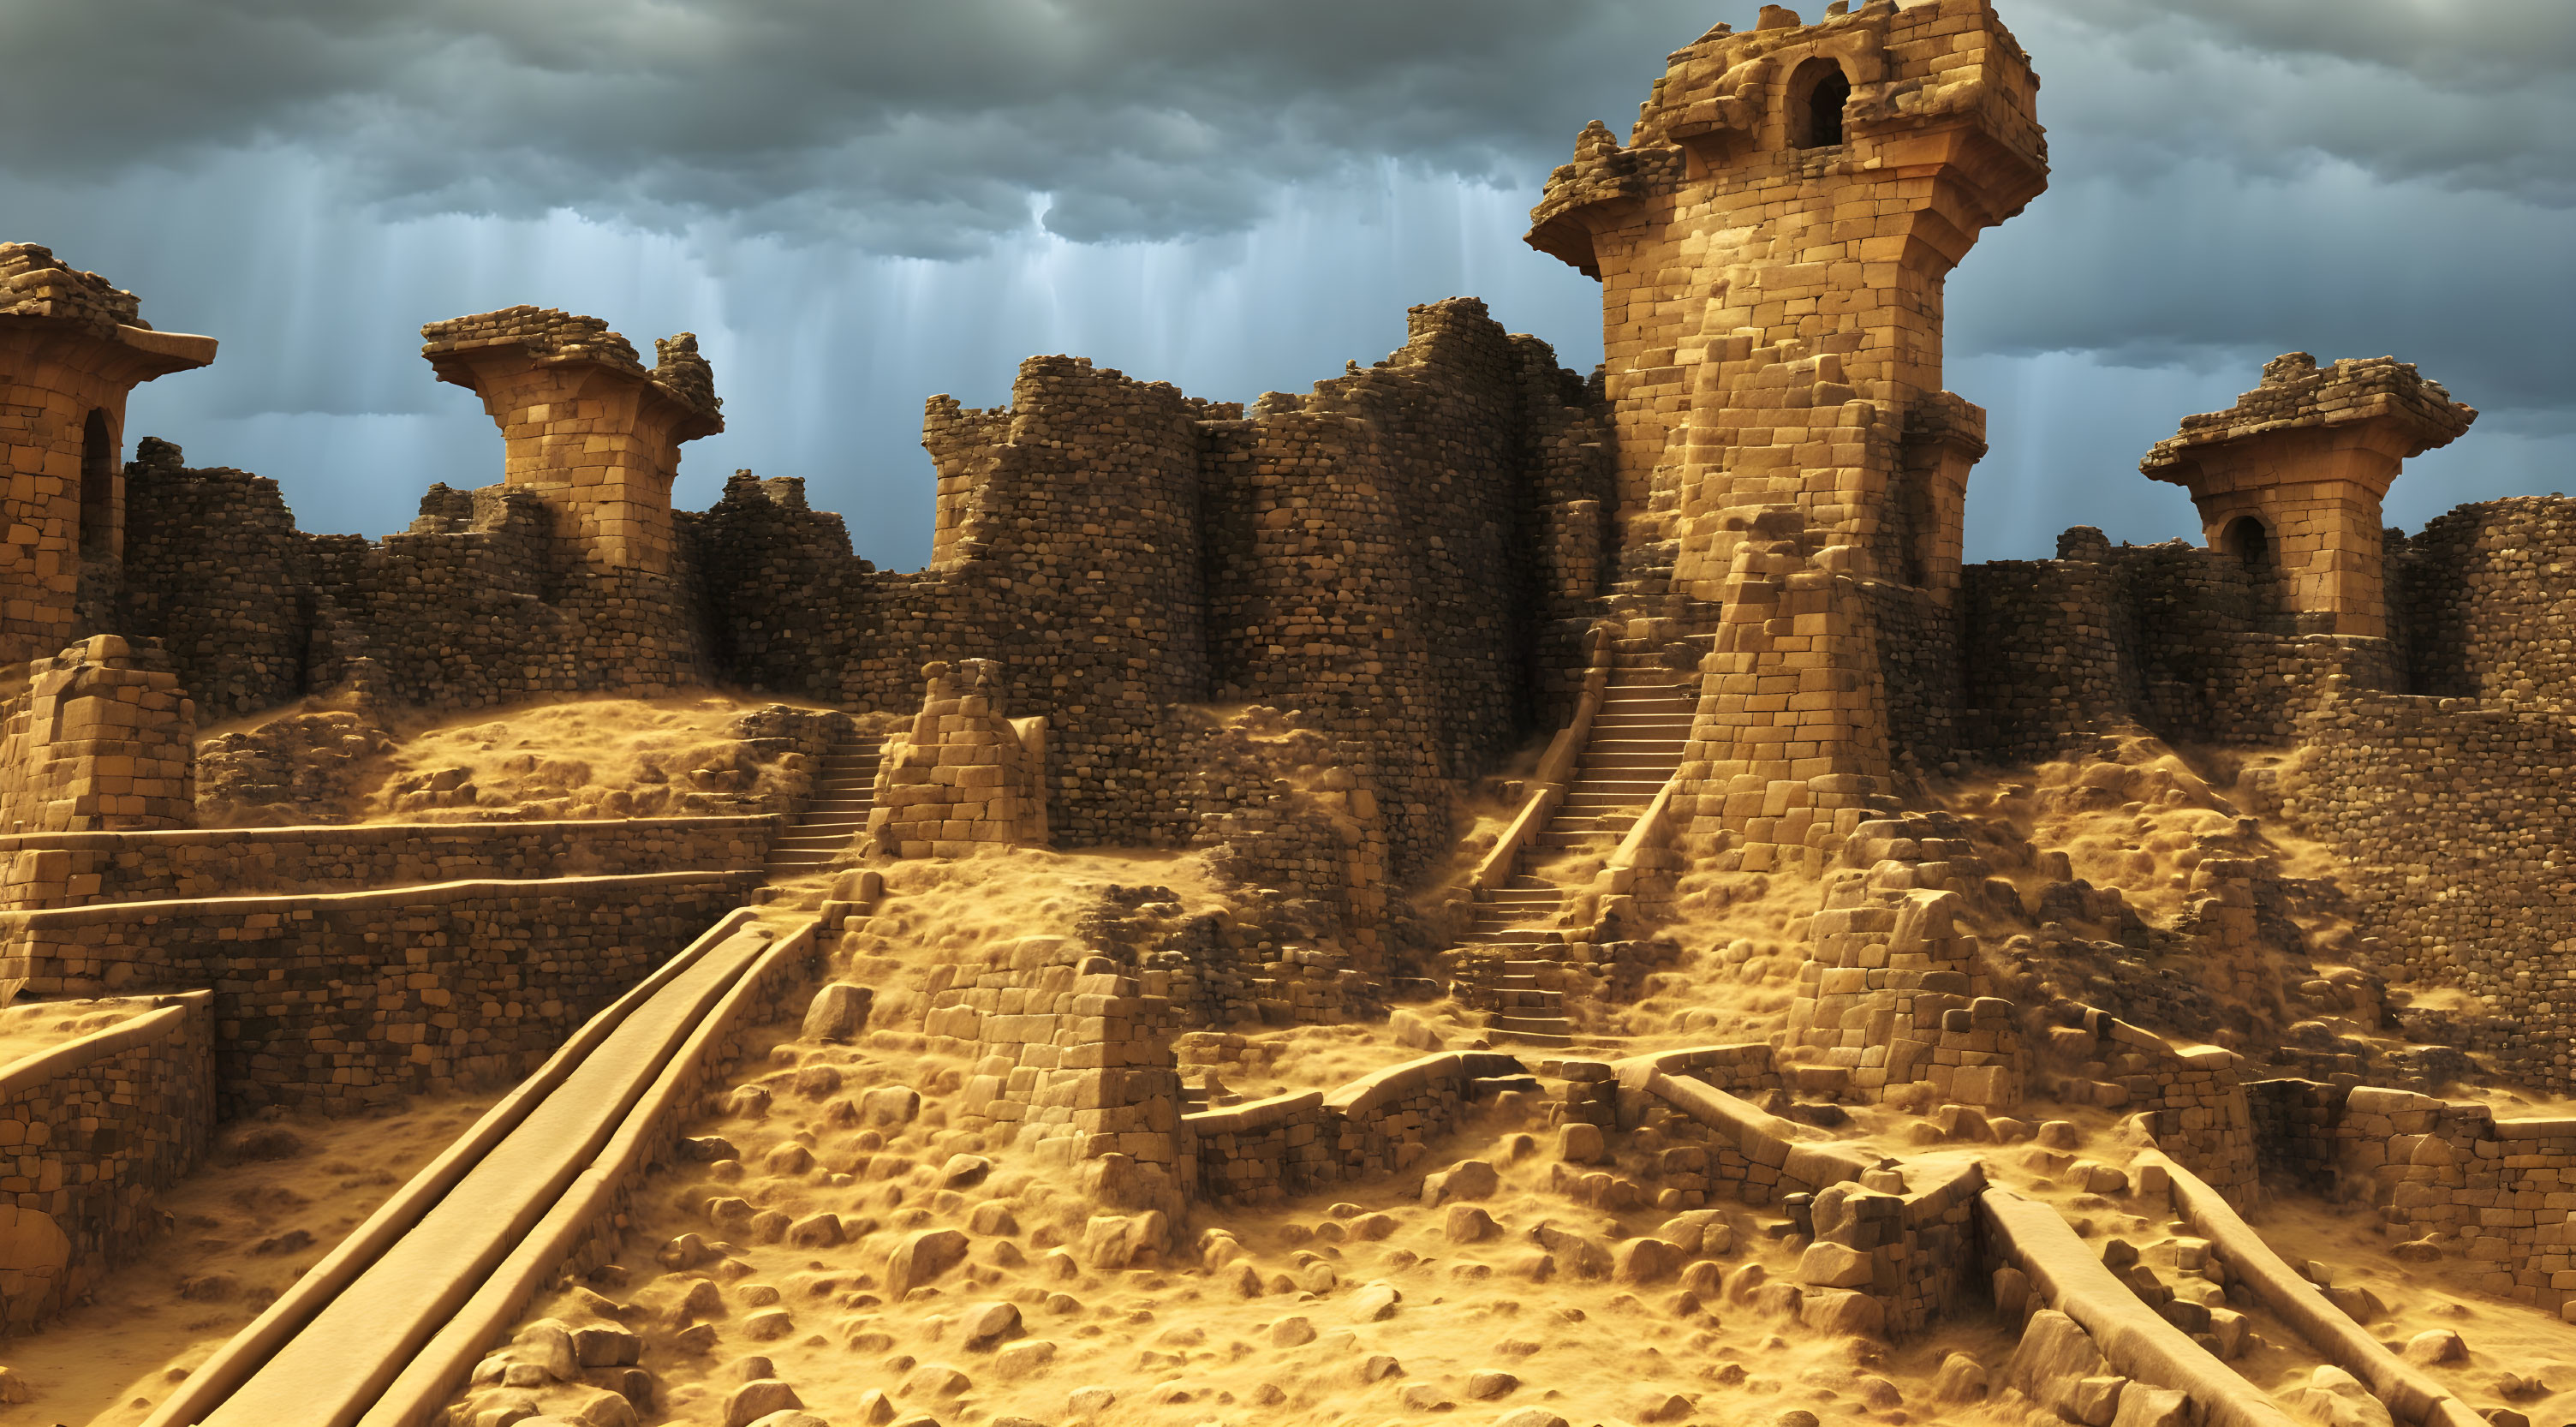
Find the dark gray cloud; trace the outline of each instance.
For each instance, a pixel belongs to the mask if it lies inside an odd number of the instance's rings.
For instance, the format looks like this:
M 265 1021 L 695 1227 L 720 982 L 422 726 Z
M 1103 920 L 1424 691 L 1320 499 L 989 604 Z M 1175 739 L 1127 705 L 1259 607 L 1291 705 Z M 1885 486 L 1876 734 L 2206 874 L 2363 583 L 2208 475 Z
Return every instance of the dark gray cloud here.
M 1526 181 L 1562 153 L 1585 118 L 1626 119 L 1665 51 L 1753 7 L 1665 0 L 829 0 L 86 0 L 0 7 L 0 53 L 68 60 L 17 64 L 0 98 L 0 125 L 46 140 L 11 153 L 11 166 L 56 176 L 200 162 L 210 151 L 283 144 L 322 159 L 348 193 L 399 214 L 454 211 L 524 216 L 562 207 L 669 231 L 704 223 L 911 254 L 952 254 L 1031 223 L 1033 194 L 1052 194 L 1044 226 L 1079 241 L 1160 238 L 1246 228 L 1271 209 L 1279 183 L 1326 178 L 1383 157 L 1477 180 Z M 2260 170 L 2331 155 L 2387 177 L 2426 177 L 2559 203 L 2576 198 L 2576 9 L 2559 0 L 2494 0 L 2473 12 L 2410 0 L 2035 0 L 2005 10 L 2041 58 L 2052 125 L 2100 135 L 2103 154 L 2148 163 L 2211 155 Z
M 1751 0 L 548 0 L 0 0 L 0 122 L 18 139 L 0 159 L 0 237 L 40 240 L 142 294 L 153 322 L 222 336 L 223 361 L 138 394 L 139 427 L 279 477 L 314 528 L 399 529 L 423 485 L 496 479 L 496 438 L 468 394 L 430 382 L 416 355 L 418 323 L 524 301 L 597 313 L 634 337 L 693 327 L 714 355 L 731 429 L 690 450 L 682 494 L 701 501 L 732 465 L 809 478 L 877 559 L 910 563 L 926 541 L 928 476 L 915 442 L 921 398 L 937 390 L 993 402 L 1025 353 L 1072 350 L 1221 399 L 1304 384 L 1399 343 L 1402 305 L 1469 291 L 1586 367 L 1600 350 L 1590 284 L 1519 245 L 1520 213 L 1588 118 L 1623 130 L 1669 51 L 1721 20 L 1750 24 Z M 1950 385 L 1994 413 L 1973 554 L 2044 554 L 2054 529 L 2081 521 L 2139 540 L 2183 533 L 2172 494 L 2135 476 L 2136 455 L 2187 411 L 2225 406 L 2274 352 L 2403 356 L 2488 413 L 2471 435 L 2400 483 L 2407 509 L 2576 481 L 2576 423 L 2576 4 L 2547 0 L 2003 0 L 2002 14 L 2035 58 L 2055 171 L 2051 191 L 1982 242 L 1949 285 Z
M 854 241 L 880 252 L 945 254 L 1030 223 L 1032 193 L 1054 194 L 1045 226 L 1076 240 L 1157 238 L 1245 228 L 1267 211 L 1279 183 L 1328 176 L 1384 156 L 1476 178 L 1522 175 L 1538 155 L 1569 147 L 1575 119 L 1549 98 L 1642 94 L 1641 63 L 1703 29 L 1702 6 L 1680 0 L 1475 0 L 1475 4 L 1246 0 L 545 0 L 91 0 L 0 9 L 0 53 L 114 56 L 112 63 L 22 66 L 0 97 L 0 124 L 55 140 L 9 162 L 56 175 L 146 163 L 186 166 L 216 148 L 294 145 L 325 159 L 353 193 L 403 212 L 464 211 L 523 216 L 562 206 L 666 229 L 712 218 L 735 231 Z

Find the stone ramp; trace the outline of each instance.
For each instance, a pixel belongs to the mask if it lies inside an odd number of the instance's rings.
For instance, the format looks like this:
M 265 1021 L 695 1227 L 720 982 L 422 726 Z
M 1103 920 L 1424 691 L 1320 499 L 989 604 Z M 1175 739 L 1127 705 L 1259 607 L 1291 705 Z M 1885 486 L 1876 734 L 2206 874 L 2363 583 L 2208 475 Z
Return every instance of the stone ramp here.
M 146 1427 L 408 1427 L 432 1421 L 487 1347 L 583 1245 L 610 1229 L 625 1183 L 665 1149 L 704 1079 L 745 1027 L 766 1023 L 811 956 L 812 925 L 780 937 L 744 909 L 733 913 L 602 1013 L 206 1363 L 146 1421 Z

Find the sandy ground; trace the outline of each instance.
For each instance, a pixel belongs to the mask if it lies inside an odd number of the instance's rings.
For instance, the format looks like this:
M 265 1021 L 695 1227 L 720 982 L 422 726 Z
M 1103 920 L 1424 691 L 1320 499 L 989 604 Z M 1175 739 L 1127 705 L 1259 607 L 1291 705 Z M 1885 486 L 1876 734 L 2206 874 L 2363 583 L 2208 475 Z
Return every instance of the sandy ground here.
M 1799 1244 L 1776 1235 L 1777 1208 L 1721 1204 L 1711 1291 L 1685 1294 L 1686 1267 L 1637 1283 L 1584 1274 L 1587 1251 L 1667 1229 L 1665 1210 L 1601 1211 L 1550 1189 L 1556 1134 L 1537 1100 L 1507 1094 L 1402 1174 L 1278 1205 L 1191 1211 L 1163 1252 L 1105 1271 L 1075 1254 L 1091 1213 L 1071 1167 L 952 1126 L 950 1102 L 972 1067 L 927 1054 L 917 1028 L 927 970 L 996 940 L 1075 931 L 1108 886 L 1167 888 L 1192 913 L 1230 902 L 1196 855 L 1009 850 L 951 864 L 893 864 L 879 912 L 839 947 L 836 974 L 877 988 L 876 1027 L 851 1046 L 799 1043 L 792 1022 L 771 1028 L 689 1131 L 700 1155 L 651 1179 L 620 1269 L 540 1301 L 528 1315 L 639 1333 L 656 1398 L 641 1423 L 721 1424 L 749 1382 L 780 1382 L 835 1427 L 929 1416 L 952 1427 L 1026 1420 L 1058 1427 L 1488 1421 L 1531 1405 L 1589 1423 L 1902 1423 L 2030 1421 L 2018 1398 L 1935 1398 L 1944 1358 L 1963 1353 L 1998 1383 L 2018 1334 L 1992 1313 L 1957 1314 L 1898 1348 L 1824 1335 L 1759 1308 L 1755 1279 L 1793 1277 Z M 209 1168 L 169 1199 L 181 1228 L 169 1252 L 125 1270 L 43 1337 L 0 1344 L 0 1359 L 49 1395 L 0 1421 L 133 1423 L 169 1373 L 198 1361 L 489 1101 L 422 1106 L 388 1121 L 293 1126 L 301 1154 Z M 2290 768 L 2280 755 L 2213 757 L 2138 742 L 2110 769 L 2072 762 L 1936 788 L 1939 805 L 2027 838 L 2029 861 L 1996 868 L 2029 899 L 2065 869 L 2162 924 L 2186 909 L 2192 868 L 2215 842 L 2241 837 L 2239 770 Z M 725 730 L 743 702 L 605 700 L 504 712 L 413 732 L 375 802 L 444 769 L 475 790 L 451 815 L 643 815 L 685 791 L 761 774 L 728 757 Z M 2369 1206 L 2276 1196 L 2250 1217 L 2283 1256 L 2369 1290 L 2386 1309 L 2367 1325 L 2394 1348 L 2436 1330 L 2460 1333 L 2466 1355 L 2427 1367 L 2479 1408 L 2510 1404 L 2539 1423 L 2576 1415 L 2576 1326 L 2471 1287 L 2468 1264 L 2398 1262 Z M 1676 951 L 1628 1004 L 1577 1007 L 1584 1036 L 1619 1053 L 1764 1040 L 1783 1026 L 1806 952 L 1792 925 L 1817 908 L 1816 881 L 1771 873 L 1706 883 L 1667 934 Z M 2177 1289 L 2245 1313 L 2252 1336 L 2233 1364 L 2264 1391 L 2295 1392 L 2321 1360 L 2267 1313 L 2192 1270 L 2184 1226 L 2062 1182 L 2028 1135 L 2050 1119 L 2078 1158 L 2122 1164 L 2129 1143 L 2113 1112 L 2031 1102 L 2003 1140 L 1949 1140 L 1929 1119 L 1859 1103 L 1832 1137 L 1924 1167 L 1973 1156 L 1995 1183 L 2053 1204 L 2088 1241 L 2127 1240 Z M 1232 1093 L 1332 1087 L 1424 1052 L 1423 1030 L 1452 1050 L 1486 1045 L 1482 1014 L 1439 999 L 1405 1005 L 1396 1021 L 1231 1030 L 1260 1044 L 1257 1069 L 1220 1071 Z M 505 1348 L 458 1417 L 523 1407 L 607 1427 L 630 1419 L 600 1372 L 581 1383 L 504 1385 Z M 966 1257 L 908 1295 L 886 1291 L 888 1253 L 926 1228 L 962 1233 Z M 1473 1159 L 1499 1171 L 1471 1233 L 1422 1197 L 1425 1173 Z M 1472 800 L 1450 872 L 1473 865 L 1516 806 L 1499 780 Z M 2289 878 L 2333 877 L 2334 859 L 2267 816 L 2260 838 Z M 2471 1091 L 2508 1115 L 2563 1109 L 2489 1086 Z M 817 903 L 820 876 L 783 886 L 773 917 Z M 1563 880 L 1586 880 L 1609 839 L 1561 859 Z M 2306 924 L 2322 970 L 2341 925 L 2321 916 Z M 1566 1052 L 1502 1046 L 1536 1070 Z M 1995 939 L 2035 928 L 2006 916 L 1980 931 Z
M 778 770 L 761 764 L 730 730 L 737 716 L 782 700 L 696 693 L 660 699 L 595 699 L 521 707 L 404 730 L 381 780 L 365 793 L 357 812 L 368 822 L 407 821 L 463 816 L 565 818 L 675 815 L 713 810 L 711 800 L 760 794 Z
M 63 1314 L 34 1336 L 0 1339 L 0 1362 L 35 1390 L 32 1402 L 0 1406 L 0 1427 L 44 1427 L 55 1423 L 123 1427 L 142 1421 L 154 1401 L 250 1319 L 498 1098 L 488 1096 L 417 1100 L 401 1114 L 372 1119 L 252 1121 L 227 1126 L 211 1161 L 160 1199 L 174 1231 L 115 1269 L 93 1291 L 90 1301 Z

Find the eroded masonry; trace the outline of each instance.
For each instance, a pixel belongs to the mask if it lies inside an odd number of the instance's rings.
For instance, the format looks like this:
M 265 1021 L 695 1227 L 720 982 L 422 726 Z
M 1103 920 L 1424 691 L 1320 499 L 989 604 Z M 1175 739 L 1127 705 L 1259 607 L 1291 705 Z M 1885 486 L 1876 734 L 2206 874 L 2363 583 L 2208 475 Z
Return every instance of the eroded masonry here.
M 175 1370 L 150 1422 L 321 1421 L 1115 1422 L 1141 1404 L 1426 1411 L 1494 1401 L 1516 1422 L 1742 1420 L 1783 1385 L 1725 1356 L 1731 1320 L 1868 1343 L 1995 1323 L 1926 1382 L 1855 1389 L 1850 1411 L 2004 1398 L 2090 1424 L 2523 1423 L 2555 1385 L 2493 1386 L 2364 1284 L 2266 1240 L 2288 1204 L 2361 1212 L 2389 1265 L 2552 1327 L 2576 1310 L 2576 1125 L 2512 1103 L 2576 1090 L 2576 882 L 2564 876 L 2576 742 L 2576 502 L 2527 497 L 2462 506 L 2410 537 L 2380 516 L 2405 460 L 2469 434 L 2477 412 L 2396 358 L 2280 355 L 2229 411 L 2185 416 L 2138 470 L 2190 491 L 2205 538 L 2136 547 L 2078 527 L 2044 561 L 1962 562 L 1983 410 L 1942 386 L 1944 279 L 2049 181 L 2033 64 L 1985 0 L 1877 1 L 1717 28 L 1673 53 L 1625 135 L 1595 122 L 1548 181 L 1527 241 L 1602 282 L 1606 364 L 1585 376 L 1464 297 L 1413 308 L 1402 348 L 1299 393 L 1215 403 L 1064 355 L 1028 359 L 1002 408 L 927 402 L 937 518 L 927 567 L 878 570 L 794 477 L 738 472 L 708 511 L 670 505 L 685 443 L 723 428 L 718 378 L 686 332 L 639 350 L 599 319 L 523 305 L 426 326 L 426 375 L 473 390 L 500 430 L 499 478 L 433 486 L 409 530 L 377 540 L 300 531 L 274 483 L 124 430 L 130 389 L 214 361 L 215 340 L 152 330 L 134 297 L 30 244 L 0 245 L 0 659 L 0 1014 L 62 1032 L 0 1064 L 0 1299 L 12 1330 L 59 1320 L 167 1227 L 154 1208 L 233 1126 L 519 1087 L 239 1336 Z M 1448 1301 L 1433 1269 L 1634 1318 L 1669 1350 L 1632 1383 L 1536 1396 L 1465 1348 L 1371 1348 Z M 613 780 L 546 750 L 444 769 L 403 760 L 438 730 L 565 700 L 743 698 L 722 757 Z M 1120 1275 L 1205 1296 L 1201 1336 L 1070 1326 Z M 454 1291 L 414 1304 L 398 1288 L 434 1235 Z M 314 1398 L 310 1365 L 372 1365 Z

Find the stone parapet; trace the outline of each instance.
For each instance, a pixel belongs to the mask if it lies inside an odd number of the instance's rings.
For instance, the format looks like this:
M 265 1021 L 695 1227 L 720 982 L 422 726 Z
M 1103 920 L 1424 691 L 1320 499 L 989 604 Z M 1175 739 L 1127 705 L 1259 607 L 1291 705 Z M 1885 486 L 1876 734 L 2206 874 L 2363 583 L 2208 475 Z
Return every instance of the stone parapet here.
M 691 871 L 747 871 L 760 867 L 779 824 L 773 815 L 461 824 L 454 823 L 135 832 L 78 832 L 0 835 L 0 910 L 33 910 L 107 902 L 189 899 L 265 894 L 334 893 L 471 879 L 536 879 Z
M 198 991 L 154 998 L 159 1006 L 135 1018 L 0 1066 L 0 1329 L 23 1331 L 81 1296 L 107 1269 L 144 1251 L 163 1231 L 152 1201 L 194 1169 L 207 1150 L 216 1118 L 211 1049 L 215 1034 L 212 993 Z
M 218 1026 L 215 1057 L 219 1102 L 228 1118 L 271 1104 L 314 1110 L 355 1110 L 403 1093 L 441 1093 L 514 1079 L 545 1055 L 566 1033 L 743 899 L 759 873 L 690 872 L 514 882 L 472 881 L 359 893 L 103 904 L 0 915 L 0 981 L 22 978 L 27 994 L 55 997 L 212 987 Z

